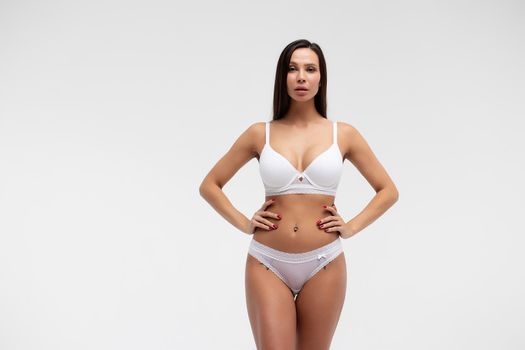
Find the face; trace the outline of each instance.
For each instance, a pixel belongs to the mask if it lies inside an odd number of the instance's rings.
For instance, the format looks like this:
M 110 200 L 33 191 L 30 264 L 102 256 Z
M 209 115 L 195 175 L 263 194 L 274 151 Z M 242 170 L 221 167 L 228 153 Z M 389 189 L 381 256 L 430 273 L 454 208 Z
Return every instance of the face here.
M 312 50 L 308 48 L 297 48 L 292 54 L 289 65 L 287 77 L 287 92 L 292 99 L 299 101 L 306 101 L 314 97 L 318 93 L 320 78 L 319 60 L 317 54 Z M 305 90 L 298 90 L 298 88 L 307 89 Z

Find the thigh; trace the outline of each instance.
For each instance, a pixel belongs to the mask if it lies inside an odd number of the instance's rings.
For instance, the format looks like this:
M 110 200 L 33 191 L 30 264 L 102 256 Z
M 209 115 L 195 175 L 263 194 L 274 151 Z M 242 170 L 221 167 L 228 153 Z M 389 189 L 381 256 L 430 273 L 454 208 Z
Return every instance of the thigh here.
M 296 310 L 293 296 L 290 290 L 279 277 L 274 274 L 271 270 L 267 270 L 256 258 L 248 254 L 246 262 L 245 278 L 246 300 L 249 317 L 253 334 L 257 345 L 257 349 L 280 349 L 287 350 L 295 348 L 296 336 Z
M 317 273 L 306 282 L 296 299 L 298 334 L 298 345 L 297 349 L 302 350 L 313 349 L 318 350 L 325 349 L 329 349 L 343 306 L 346 292 L 346 264 L 345 257 L 343 252 Z

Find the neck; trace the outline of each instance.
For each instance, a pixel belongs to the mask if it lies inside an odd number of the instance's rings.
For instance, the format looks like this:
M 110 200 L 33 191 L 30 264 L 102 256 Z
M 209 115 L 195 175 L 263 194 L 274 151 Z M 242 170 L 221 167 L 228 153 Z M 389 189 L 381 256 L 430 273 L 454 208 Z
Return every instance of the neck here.
M 291 122 L 295 124 L 307 125 L 313 122 L 319 121 L 320 115 L 315 108 L 313 97 L 310 101 L 300 102 L 292 100 L 290 107 L 287 113 L 285 118 Z

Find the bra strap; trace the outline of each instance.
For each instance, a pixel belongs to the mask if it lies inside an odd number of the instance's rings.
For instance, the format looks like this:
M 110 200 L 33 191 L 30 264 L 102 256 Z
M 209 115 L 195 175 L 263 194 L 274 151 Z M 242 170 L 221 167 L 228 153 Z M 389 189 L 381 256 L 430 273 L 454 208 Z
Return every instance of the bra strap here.
M 337 144 L 337 121 L 333 121 L 333 143 L 336 144 Z
M 269 123 L 268 121 L 264 124 L 266 124 L 265 139 L 266 144 L 269 144 L 269 134 L 270 130 L 269 129 Z

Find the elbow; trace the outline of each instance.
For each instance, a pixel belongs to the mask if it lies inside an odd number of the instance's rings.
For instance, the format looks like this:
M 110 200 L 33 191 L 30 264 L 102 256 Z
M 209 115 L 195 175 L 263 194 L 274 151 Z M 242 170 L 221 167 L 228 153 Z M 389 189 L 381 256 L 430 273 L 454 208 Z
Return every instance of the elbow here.
M 199 195 L 204 198 L 205 196 L 205 186 L 204 188 L 201 184 L 201 186 L 199 186 Z
M 396 202 L 398 202 L 397 201 L 399 197 L 399 192 L 396 187 L 393 183 L 389 183 L 391 184 L 386 185 L 383 187 L 376 190 L 376 194 L 377 193 L 381 192 L 392 204 Z
M 208 191 L 208 187 L 209 187 L 207 182 L 205 178 L 201 183 L 199 187 L 199 195 L 204 198 L 206 198 L 206 195 Z
M 399 192 L 394 184 L 392 191 L 391 190 L 392 194 L 392 204 L 393 204 L 398 201 L 399 197 Z
M 213 187 L 218 187 L 216 184 L 212 183 L 208 180 L 205 179 L 201 184 L 199 187 L 199 192 L 200 196 L 206 199 L 211 191 Z
M 199 187 L 199 193 L 202 198 L 206 198 L 208 193 L 209 193 L 209 186 L 205 183 L 203 182 Z
M 391 184 L 387 185 L 381 189 L 376 192 L 381 192 L 383 193 L 385 197 L 387 202 L 390 203 L 390 206 L 397 202 L 399 198 L 399 192 L 396 187 L 392 182 Z

